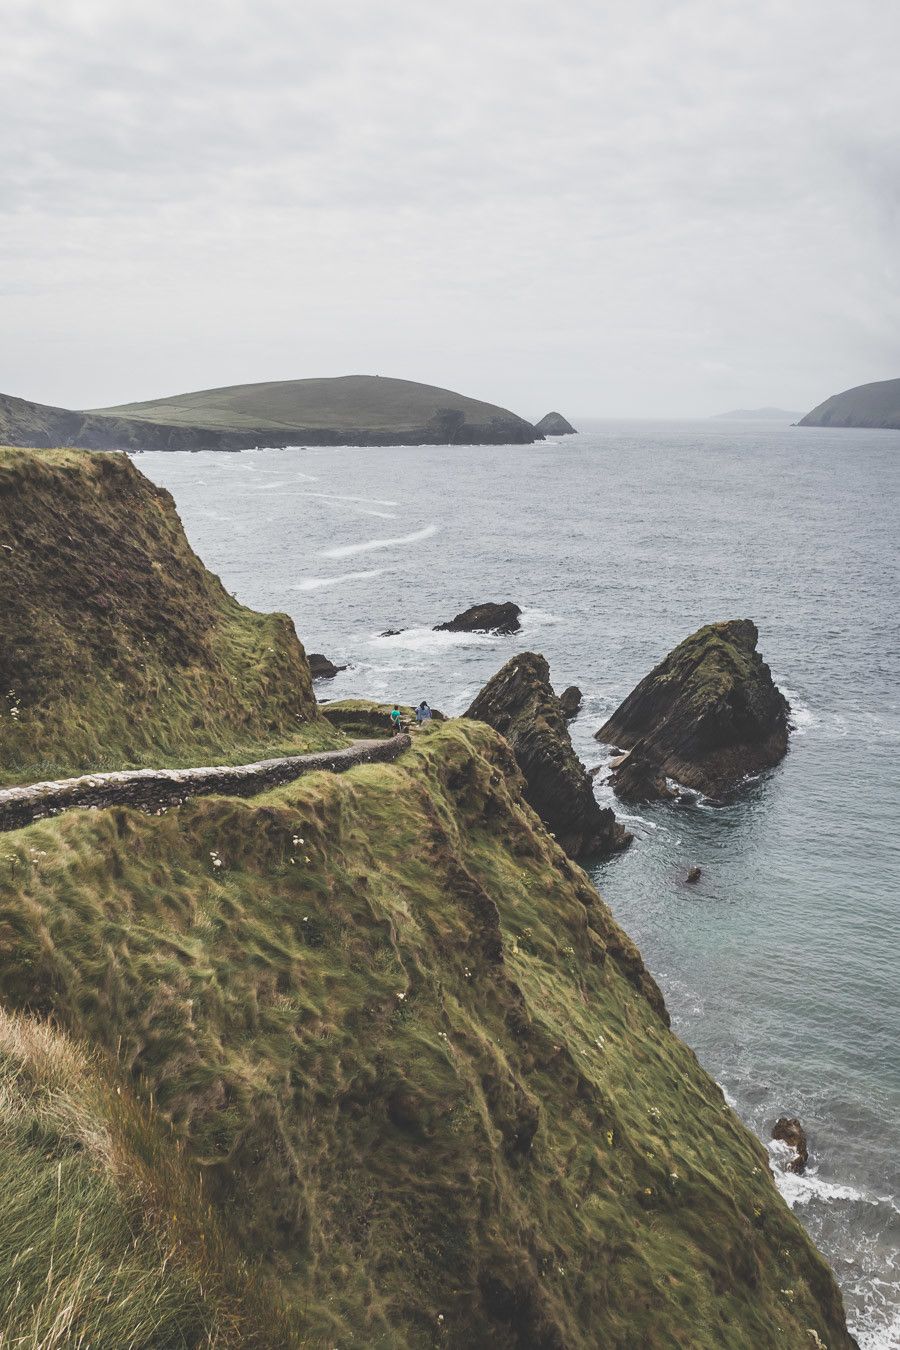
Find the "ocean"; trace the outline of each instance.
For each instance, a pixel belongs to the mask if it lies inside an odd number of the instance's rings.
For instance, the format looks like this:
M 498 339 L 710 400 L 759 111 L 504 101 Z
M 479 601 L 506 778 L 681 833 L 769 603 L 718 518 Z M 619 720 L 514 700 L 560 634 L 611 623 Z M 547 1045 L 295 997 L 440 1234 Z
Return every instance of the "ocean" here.
M 900 637 L 897 533 L 900 520 L 900 432 L 795 428 L 780 423 L 593 422 L 577 435 L 530 446 L 262 450 L 237 454 L 141 454 L 136 464 L 173 493 L 193 547 L 239 599 L 256 608 L 289 612 L 306 646 L 350 667 L 318 690 L 321 697 L 365 696 L 431 705 L 458 714 L 493 673 L 518 649 L 544 653 L 557 691 L 576 683 L 586 696 L 572 732 L 577 751 L 591 768 L 605 757 L 592 734 L 625 695 L 682 638 L 706 622 L 749 616 L 760 630 L 760 649 L 792 705 L 794 729 L 784 763 L 746 785 L 736 802 L 617 808 L 637 837 L 629 852 L 589 870 L 620 922 L 636 941 L 665 994 L 676 1032 L 693 1047 L 745 1122 L 767 1141 L 779 1188 L 836 1270 L 852 1328 L 864 1350 L 900 1347 L 900 924 Z M 515 600 L 524 609 L 522 633 L 506 638 L 436 633 L 431 628 L 474 602 Z M 767 1137 L 781 1114 L 800 1116 L 809 1133 L 812 1161 L 804 1178 L 786 1172 L 784 1154 Z M 697 886 L 683 884 L 692 865 L 703 868 Z M 600 784 L 600 800 L 618 805 Z

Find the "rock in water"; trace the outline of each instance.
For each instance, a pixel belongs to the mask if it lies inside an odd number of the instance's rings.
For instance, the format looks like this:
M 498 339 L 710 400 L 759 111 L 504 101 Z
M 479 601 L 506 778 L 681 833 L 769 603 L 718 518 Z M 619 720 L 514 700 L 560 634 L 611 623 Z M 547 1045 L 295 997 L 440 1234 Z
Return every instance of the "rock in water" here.
M 558 411 L 552 411 L 545 415 L 535 426 L 536 430 L 545 436 L 554 436 L 572 434 L 576 434 L 576 430 Z
M 477 604 L 458 614 L 450 621 L 435 626 L 433 631 L 474 632 L 482 632 L 509 635 L 519 631 L 521 610 L 519 606 L 511 602 Z
M 581 708 L 582 700 L 582 694 L 579 688 L 575 686 L 568 686 L 560 696 L 560 702 L 567 720 L 573 718 L 577 715 Z
M 702 873 L 702 869 L 698 866 L 692 866 L 688 872 L 686 878 L 686 882 L 689 884 L 696 884 L 700 880 Z
M 346 665 L 336 665 L 327 657 L 319 653 L 310 653 L 307 657 L 313 679 L 333 678 L 341 671 L 347 669 Z
M 550 683 L 548 664 L 542 655 L 526 652 L 513 657 L 487 684 L 464 715 L 487 723 L 507 738 L 526 781 L 525 797 L 570 857 L 590 853 L 610 854 L 626 847 L 633 838 L 616 820 L 613 811 L 601 808 L 594 797 L 591 780 L 572 747 L 561 704 Z
M 784 1142 L 795 1152 L 795 1156 L 788 1165 L 788 1170 L 797 1174 L 803 1174 L 807 1164 L 809 1155 L 807 1135 L 803 1126 L 798 1118 L 780 1117 L 776 1122 L 772 1132 L 772 1138 Z
M 714 797 L 734 788 L 745 776 L 775 765 L 787 752 L 790 706 L 773 681 L 769 669 L 757 651 L 758 632 L 754 622 L 745 619 L 707 625 L 681 643 L 639 684 L 595 735 L 598 740 L 629 749 L 631 754 L 612 775 L 617 793 L 627 800 L 646 800 L 673 795 L 665 782 L 667 777 Z

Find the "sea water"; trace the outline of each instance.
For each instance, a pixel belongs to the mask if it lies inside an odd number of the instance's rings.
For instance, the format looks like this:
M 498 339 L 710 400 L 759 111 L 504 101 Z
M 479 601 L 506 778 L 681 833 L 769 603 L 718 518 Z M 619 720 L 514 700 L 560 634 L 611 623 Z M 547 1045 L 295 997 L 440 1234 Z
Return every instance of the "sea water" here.
M 485 681 L 517 650 L 538 650 L 547 657 L 557 690 L 575 682 L 586 697 L 571 734 L 589 767 L 605 759 L 592 734 L 630 689 L 682 638 L 709 621 L 749 616 L 759 625 L 761 650 L 793 708 L 790 752 L 779 767 L 750 782 L 730 805 L 619 806 L 598 778 L 598 796 L 614 805 L 637 837 L 628 853 L 589 869 L 620 922 L 633 935 L 664 991 L 676 1031 L 691 1044 L 744 1120 L 767 1142 L 777 1115 L 798 1115 L 810 1133 L 811 1165 L 803 1178 L 790 1174 L 778 1145 L 768 1145 L 781 1191 L 830 1261 L 844 1292 L 850 1325 L 866 1350 L 900 1346 L 900 1063 L 898 1030 L 900 867 L 900 646 L 897 532 L 900 515 L 900 433 L 715 423 L 608 422 L 534 446 L 263 450 L 238 454 L 142 454 L 138 467 L 172 491 L 193 546 L 232 592 L 251 607 L 288 611 L 305 645 L 350 668 L 319 689 L 321 697 L 370 696 L 462 712 Z M 434 633 L 431 628 L 474 602 L 515 600 L 524 610 L 522 632 L 512 638 Z M 693 865 L 703 868 L 698 885 L 683 883 Z

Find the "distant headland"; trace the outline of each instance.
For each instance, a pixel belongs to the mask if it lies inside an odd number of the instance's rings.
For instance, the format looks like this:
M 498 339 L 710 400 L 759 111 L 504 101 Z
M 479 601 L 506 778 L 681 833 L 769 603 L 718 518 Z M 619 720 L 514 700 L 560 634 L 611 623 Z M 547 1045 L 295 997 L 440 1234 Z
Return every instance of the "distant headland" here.
M 713 420 L 795 422 L 802 416 L 799 412 L 786 410 L 775 407 L 761 407 L 754 409 L 737 409 L 713 415 Z
M 237 385 L 110 407 L 79 411 L 48 406 L 0 394 L 0 443 L 23 447 L 69 446 L 90 449 L 155 450 L 238 450 L 260 446 L 317 445 L 524 444 L 543 439 L 541 430 L 509 410 L 439 387 L 387 377 L 358 375 Z
M 799 421 L 800 426 L 862 428 L 900 429 L 900 377 L 861 385 L 832 396 L 817 406 Z

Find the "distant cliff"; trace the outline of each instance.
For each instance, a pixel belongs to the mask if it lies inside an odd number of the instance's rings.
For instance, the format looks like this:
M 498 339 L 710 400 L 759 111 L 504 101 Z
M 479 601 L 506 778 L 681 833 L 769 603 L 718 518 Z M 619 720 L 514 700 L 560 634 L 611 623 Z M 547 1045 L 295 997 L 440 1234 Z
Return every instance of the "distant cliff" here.
M 799 426 L 817 426 L 900 429 L 900 378 L 861 385 L 832 396 L 816 407 L 800 420 Z
M 260 446 L 312 445 L 521 444 L 543 439 L 543 432 L 507 409 L 440 388 L 409 381 L 370 376 L 349 376 L 232 386 L 97 410 L 73 411 L 0 394 L 0 444 L 42 448 L 69 446 L 78 448 L 171 451 L 196 450 L 238 450 Z

